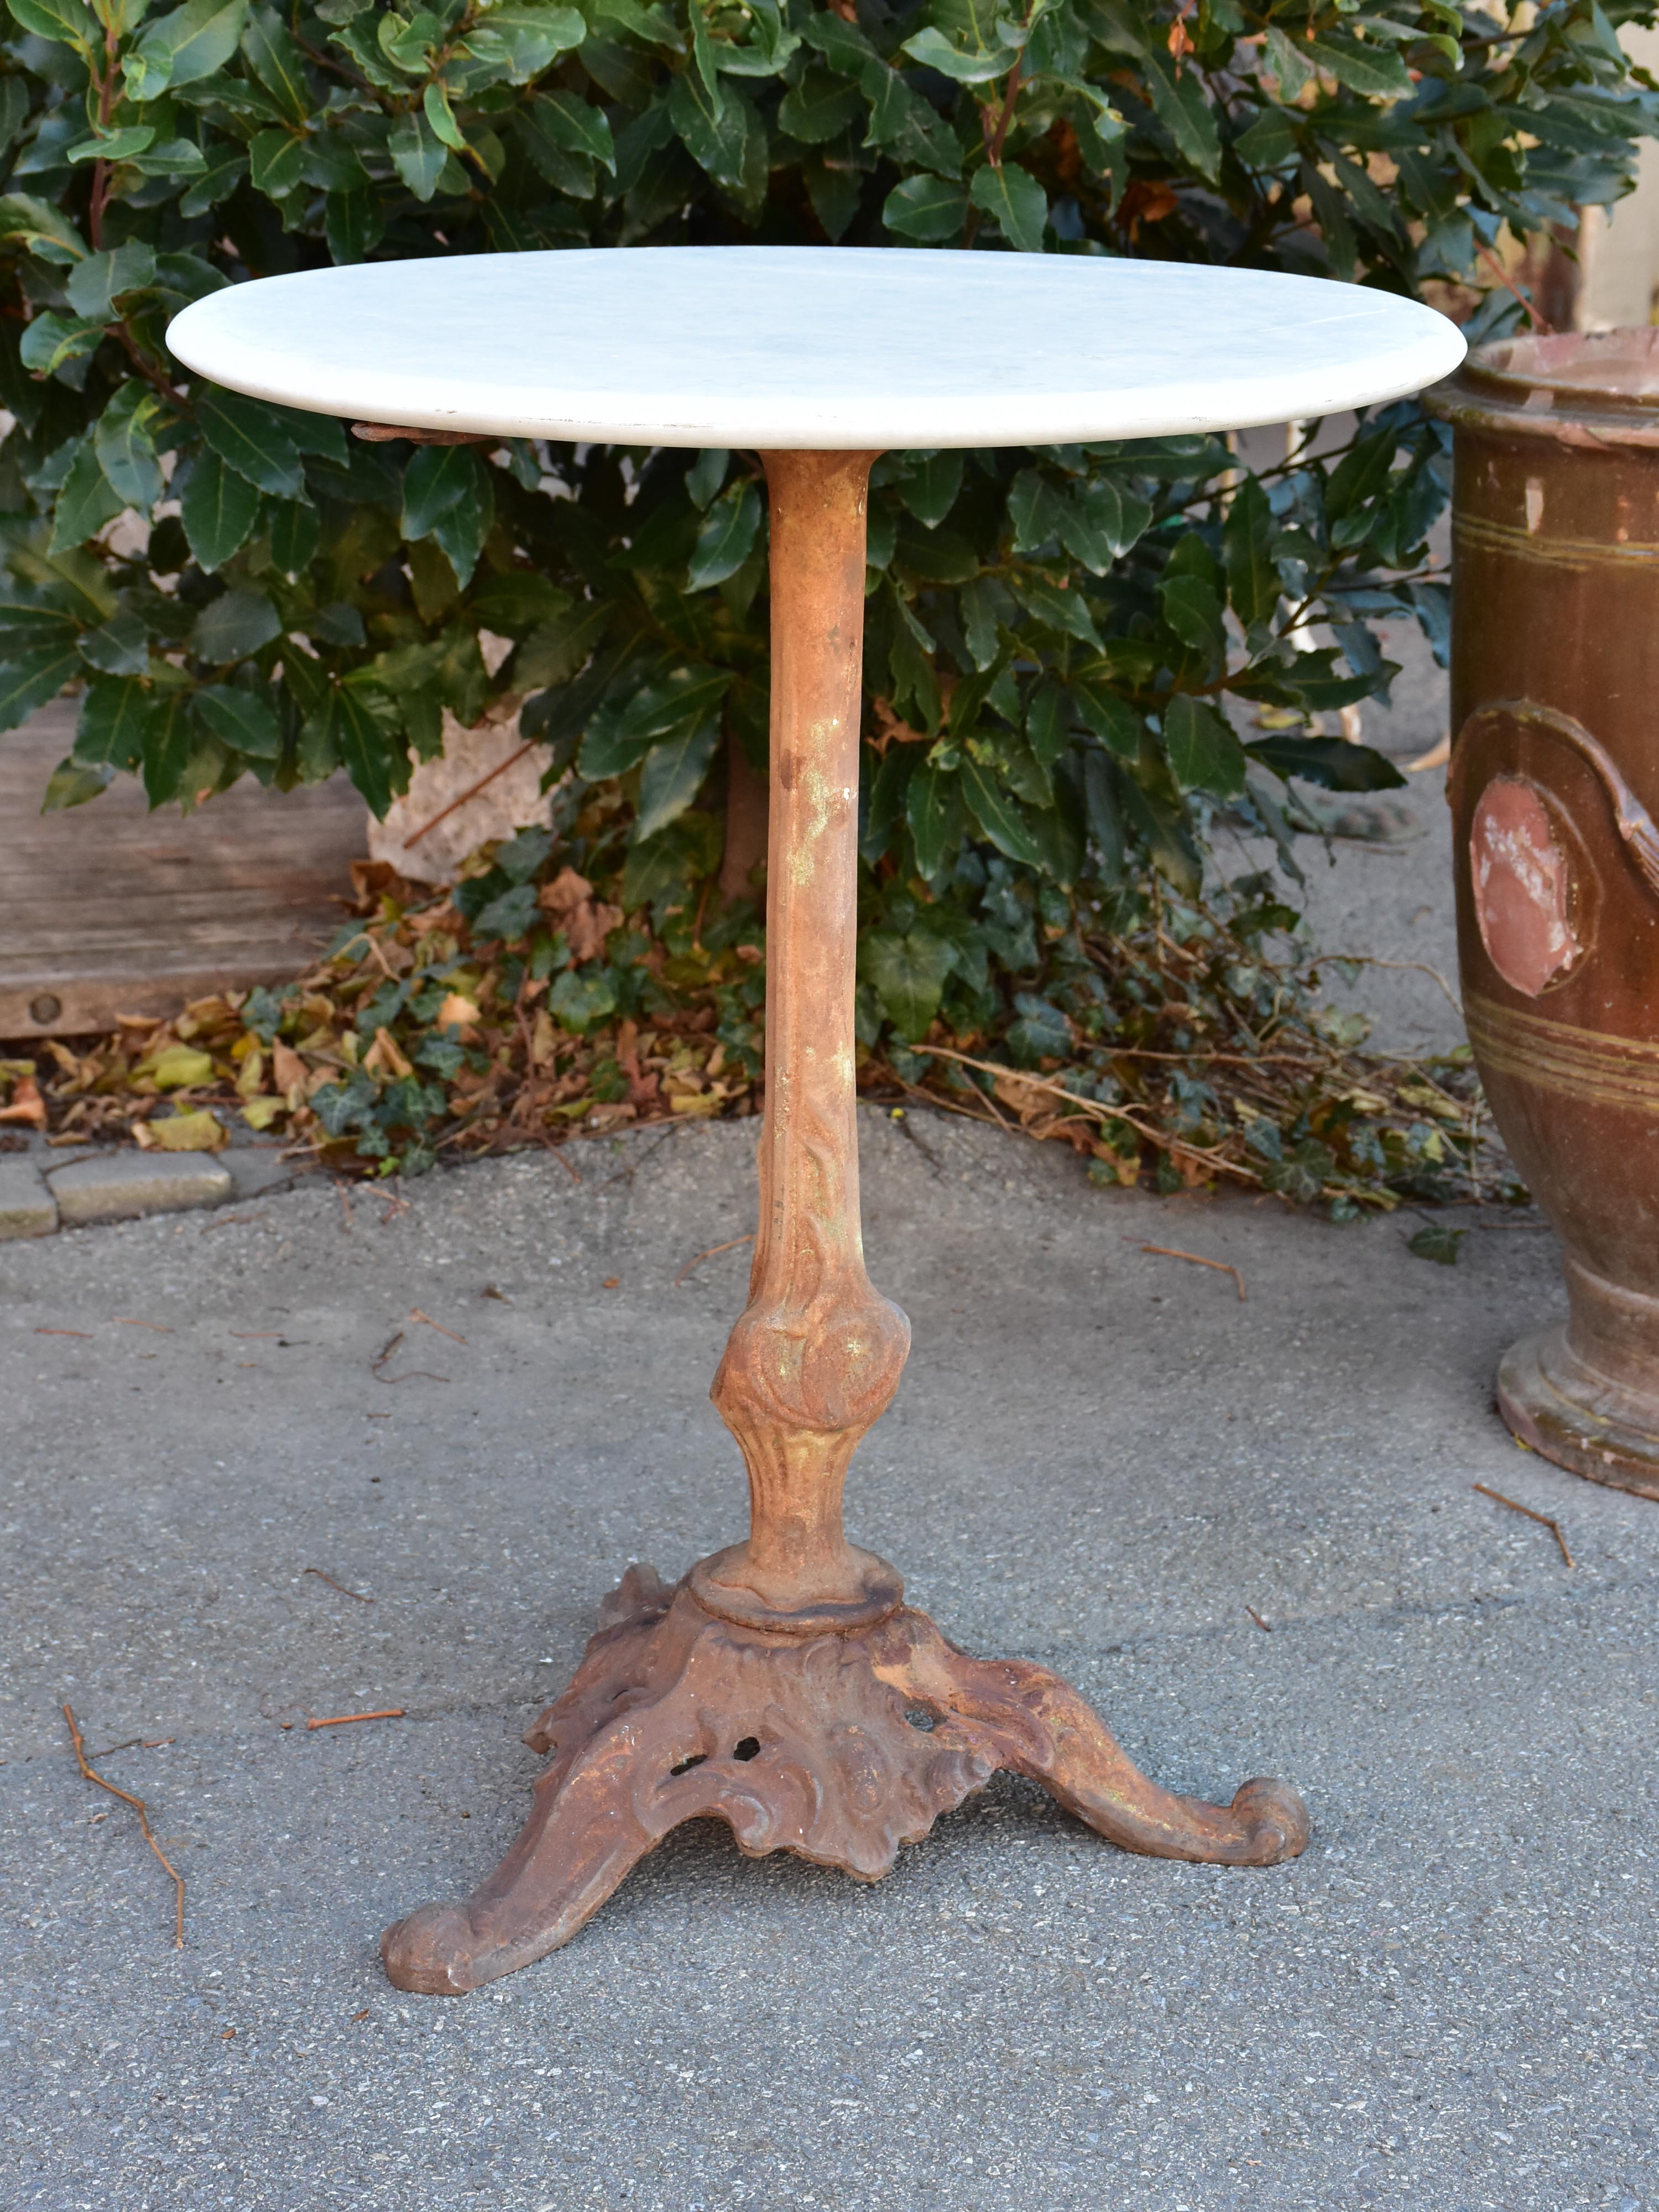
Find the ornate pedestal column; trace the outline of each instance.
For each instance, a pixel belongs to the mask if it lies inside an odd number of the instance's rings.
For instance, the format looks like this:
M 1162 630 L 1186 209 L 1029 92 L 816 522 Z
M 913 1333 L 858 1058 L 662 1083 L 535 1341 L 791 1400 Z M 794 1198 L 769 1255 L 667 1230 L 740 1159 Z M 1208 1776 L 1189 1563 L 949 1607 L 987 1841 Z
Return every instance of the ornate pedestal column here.
M 1139 1773 L 1082 1698 L 1043 1668 L 969 1658 L 903 1599 L 896 1571 L 845 1540 L 841 1495 L 853 1450 L 892 1398 L 909 1345 L 908 1321 L 867 1279 L 859 1226 L 854 1018 L 859 725 L 868 453 L 787 452 L 765 456 L 771 501 L 772 783 L 769 884 L 766 1116 L 761 1147 L 761 1210 L 748 1306 L 732 1335 L 712 1395 L 742 1448 L 751 1487 L 749 1539 L 696 1565 L 675 1589 L 635 1567 L 609 1600 L 572 1685 L 526 1735 L 549 1759 L 527 1825 L 496 1871 L 463 1904 L 423 1907 L 386 1932 L 381 1950 L 392 1981 L 410 1990 L 457 1994 L 527 1963 L 570 1939 L 659 1838 L 685 1819 L 719 1816 L 751 1855 L 784 1849 L 869 1881 L 1000 1768 L 1026 1774 L 1111 1841 L 1152 1855 L 1239 1864 L 1274 1864 L 1304 1847 L 1309 1821 L 1297 1794 L 1274 1781 L 1247 1782 L 1226 1808 L 1170 1795 Z

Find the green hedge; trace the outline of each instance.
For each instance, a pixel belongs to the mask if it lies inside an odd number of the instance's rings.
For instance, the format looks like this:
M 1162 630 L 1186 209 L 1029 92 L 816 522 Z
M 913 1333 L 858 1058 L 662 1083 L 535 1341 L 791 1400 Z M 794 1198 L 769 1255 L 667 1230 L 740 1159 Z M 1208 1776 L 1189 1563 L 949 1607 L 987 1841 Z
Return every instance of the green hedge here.
M 1408 293 L 1442 281 L 1490 331 L 1519 313 L 1493 254 L 1627 188 L 1635 139 L 1655 128 L 1656 94 L 1619 51 L 1616 26 L 1654 20 L 1654 5 L 1563 0 L 1504 20 L 1434 0 L 1396 5 L 1038 0 L 1023 18 L 976 3 L 620 0 L 393 9 L 349 0 L 273 8 L 206 0 L 148 15 L 141 0 L 11 0 L 0 101 L 9 168 L 1 208 L 0 398 L 15 420 L 0 450 L 0 725 L 82 681 L 79 733 L 48 802 L 75 805 L 131 771 L 156 803 L 198 804 L 246 772 L 284 789 L 344 768 L 379 811 L 438 744 L 441 702 L 467 721 L 507 691 L 577 778 L 562 814 L 587 873 L 616 872 L 629 907 L 681 903 L 719 862 L 724 737 L 765 759 L 765 520 L 755 463 L 744 454 L 364 445 L 333 422 L 247 400 L 184 377 L 164 348 L 167 318 L 215 287 L 330 260 L 586 245 L 806 241 L 1131 255 L 1285 269 Z M 1237 476 L 1218 440 L 884 458 L 872 500 L 864 854 L 870 869 L 866 1020 L 917 1037 L 935 1014 L 982 1027 L 1066 928 L 1079 896 L 1133 897 L 1150 868 L 1192 894 L 1208 809 L 1225 802 L 1288 842 L 1291 776 L 1346 788 L 1394 780 L 1378 757 L 1316 733 L 1309 718 L 1388 688 L 1372 623 L 1404 611 L 1445 645 L 1445 585 L 1423 575 L 1425 536 L 1446 495 L 1443 437 L 1408 402 L 1374 413 L 1343 453 Z M 628 804 L 581 806 L 586 787 L 612 778 Z M 1018 333 L 984 331 L 986 378 Z M 492 677 L 479 632 L 514 643 Z

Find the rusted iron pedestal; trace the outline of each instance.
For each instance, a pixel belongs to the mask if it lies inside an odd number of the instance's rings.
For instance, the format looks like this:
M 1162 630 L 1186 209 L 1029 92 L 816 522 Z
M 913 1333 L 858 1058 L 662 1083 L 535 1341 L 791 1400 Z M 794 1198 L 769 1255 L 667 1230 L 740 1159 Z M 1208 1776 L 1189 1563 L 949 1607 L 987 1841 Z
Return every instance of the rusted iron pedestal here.
M 742 1448 L 751 1486 L 749 1540 L 701 1562 L 671 1591 L 647 1569 L 631 1569 L 609 1600 L 573 1683 L 526 1735 L 549 1759 L 529 1821 L 499 1869 L 465 1902 L 422 1907 L 386 1931 L 381 1953 L 393 1984 L 415 1992 L 463 1993 L 567 1942 L 662 1836 L 689 1818 L 720 1817 L 751 1856 L 783 1848 L 869 1881 L 1000 1768 L 1026 1774 L 1102 1834 L 1131 1850 L 1194 1861 L 1269 1866 L 1303 1850 L 1310 1826 L 1300 1797 L 1273 1780 L 1248 1781 L 1227 1808 L 1171 1796 L 1140 1774 L 1080 1697 L 1042 1667 L 969 1658 L 903 1600 L 898 1573 L 845 1540 L 841 1498 L 851 1453 L 893 1397 L 909 1344 L 908 1322 L 867 1279 L 860 1234 L 854 1049 L 859 725 L 868 453 L 783 452 L 765 455 L 771 502 L 772 665 L 767 1110 L 761 1149 L 761 1207 L 750 1296 L 714 1383 L 713 1399 Z

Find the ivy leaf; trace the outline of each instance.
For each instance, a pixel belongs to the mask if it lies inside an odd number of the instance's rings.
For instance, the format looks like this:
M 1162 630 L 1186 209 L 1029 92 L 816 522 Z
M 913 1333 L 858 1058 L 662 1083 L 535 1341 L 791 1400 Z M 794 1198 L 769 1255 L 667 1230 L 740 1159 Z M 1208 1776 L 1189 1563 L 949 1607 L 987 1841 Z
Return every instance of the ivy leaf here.
M 758 533 L 763 510 L 759 492 L 753 482 L 745 480 L 730 487 L 710 504 L 698 533 L 688 574 L 688 588 L 696 590 L 720 583 L 735 574 L 750 555 Z
M 874 988 L 885 1013 L 899 1033 L 908 1043 L 921 1042 L 939 1010 L 945 986 L 955 964 L 955 950 L 947 939 L 916 931 L 902 935 L 890 929 L 867 932 L 860 938 L 858 964 L 860 973 Z
M 675 820 L 692 804 L 713 763 L 720 733 L 720 715 L 715 712 L 696 722 L 688 722 L 653 744 L 644 759 L 633 839 L 641 843 Z
M 1044 1058 L 1066 1058 L 1073 1051 L 1073 1039 L 1071 1026 L 1064 1012 L 1048 1000 L 1036 993 L 1020 992 L 1014 995 L 1018 1018 L 1010 1026 L 1006 1038 L 1012 1058 L 1018 1064 L 1036 1067 Z
M 583 969 L 566 969 L 556 977 L 548 997 L 549 1012 L 561 1024 L 581 1036 L 615 1011 L 617 1004 L 616 986 L 604 967 L 594 962 Z
M 198 422 L 209 447 L 227 465 L 258 489 L 282 497 L 298 498 L 305 488 L 299 449 L 267 405 L 214 386 L 203 393 L 197 404 Z
M 253 484 L 210 449 L 198 455 L 189 465 L 179 489 L 182 526 L 192 556 L 204 572 L 213 574 L 234 555 L 249 536 L 259 509 L 259 494 Z
M 1176 694 L 1169 700 L 1163 714 L 1165 750 L 1178 787 L 1183 792 L 1201 790 L 1219 799 L 1240 796 L 1244 792 L 1245 753 L 1238 739 L 1224 718 L 1206 702 L 1186 694 Z
M 1458 1263 L 1461 1245 L 1468 1231 L 1453 1228 L 1437 1221 L 1419 1229 L 1407 1242 L 1407 1249 L 1414 1256 L 1439 1264 L 1449 1266 Z
M 1005 236 L 1022 252 L 1042 252 L 1048 216 L 1048 198 L 1039 181 L 1019 164 L 1005 162 L 999 166 L 986 165 L 975 173 L 970 189 L 971 204 L 996 220 Z
M 937 175 L 923 174 L 910 177 L 892 190 L 883 206 L 883 221 L 888 229 L 933 244 L 961 236 L 969 205 L 967 193 L 957 185 Z

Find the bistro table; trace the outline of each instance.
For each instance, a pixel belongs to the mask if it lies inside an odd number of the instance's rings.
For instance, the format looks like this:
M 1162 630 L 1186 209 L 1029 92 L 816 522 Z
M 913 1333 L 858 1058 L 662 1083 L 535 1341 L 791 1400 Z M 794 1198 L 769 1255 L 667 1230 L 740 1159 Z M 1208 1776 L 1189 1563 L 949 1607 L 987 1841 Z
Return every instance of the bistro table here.
M 1465 351 L 1455 326 L 1424 306 L 1342 283 L 1079 255 L 767 247 L 544 252 L 336 267 L 242 284 L 196 301 L 171 325 L 169 344 L 191 370 L 245 393 L 428 438 L 514 437 L 759 452 L 769 489 L 772 671 L 765 1109 L 751 1289 L 712 1388 L 750 1474 L 750 1534 L 669 1586 L 634 1565 L 609 1599 L 573 1681 L 526 1738 L 549 1758 L 527 1824 L 500 1866 L 466 1901 L 422 1906 L 386 1931 L 381 1950 L 391 1980 L 410 1991 L 460 1993 L 530 1962 L 571 1938 L 665 1832 L 688 1818 L 721 1817 L 750 1855 L 784 1849 L 871 1881 L 998 1769 L 1028 1775 L 1097 1832 L 1130 1850 L 1194 1861 L 1269 1866 L 1302 1850 L 1310 1830 L 1301 1798 L 1280 1782 L 1249 1780 L 1225 1807 L 1171 1795 L 1140 1774 L 1078 1692 L 1035 1663 L 970 1658 L 903 1601 L 899 1573 L 844 1537 L 842 1492 L 854 1449 L 892 1399 L 908 1348 L 908 1322 L 866 1277 L 859 1219 L 854 1017 L 861 641 L 868 471 L 883 450 L 1055 444 L 1205 431 L 1320 415 L 1410 392 L 1448 374 Z

